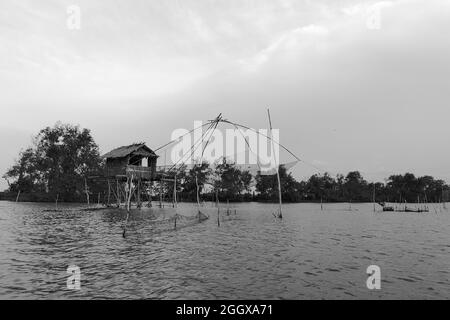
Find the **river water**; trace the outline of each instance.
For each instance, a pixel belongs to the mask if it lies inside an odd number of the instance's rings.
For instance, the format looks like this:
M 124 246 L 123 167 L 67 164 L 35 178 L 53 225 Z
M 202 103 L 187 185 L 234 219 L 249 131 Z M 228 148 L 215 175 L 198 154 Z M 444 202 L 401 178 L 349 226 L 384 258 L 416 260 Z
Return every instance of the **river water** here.
M 45 212 L 45 209 L 54 209 L 54 205 L 42 204 L 0 202 L 0 298 L 7 299 L 268 299 L 429 299 L 450 298 L 450 211 L 439 205 L 431 205 L 431 213 L 406 213 L 374 212 L 371 204 L 325 204 L 322 211 L 319 204 L 288 204 L 283 206 L 284 216 L 282 222 L 271 216 L 275 205 L 250 203 L 234 205 L 231 214 L 221 211 L 219 228 L 217 220 L 217 211 L 211 203 L 201 209 L 210 216 L 210 220 L 185 226 L 180 223 L 175 231 L 172 223 L 154 223 L 175 214 L 174 208 L 136 210 L 131 213 L 126 239 L 121 236 L 126 214 L 123 210 L 113 209 L 90 212 L 78 210 L 80 206 L 65 205 L 62 212 Z M 368 290 L 366 268 L 371 265 L 378 265 L 381 271 L 381 290 Z M 81 273 L 81 290 L 68 290 L 67 285 L 69 264 L 79 266 Z M 193 204 L 182 204 L 176 210 L 180 215 L 191 216 L 197 212 Z

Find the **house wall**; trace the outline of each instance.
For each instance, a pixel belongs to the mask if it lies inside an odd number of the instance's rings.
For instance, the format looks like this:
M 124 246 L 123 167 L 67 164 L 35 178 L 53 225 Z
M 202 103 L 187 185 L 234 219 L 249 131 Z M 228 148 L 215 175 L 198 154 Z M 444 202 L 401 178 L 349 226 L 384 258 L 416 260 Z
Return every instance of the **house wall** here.
M 127 157 L 125 158 L 124 158 L 107 159 L 106 164 L 106 176 L 111 177 L 118 175 L 125 175 L 126 173 L 126 168 L 130 159 Z
M 106 164 L 105 173 L 107 177 L 114 177 L 118 175 L 126 175 L 127 171 L 127 167 L 132 163 L 136 166 L 142 166 L 143 164 L 142 157 L 137 156 L 131 157 L 122 158 L 118 159 L 107 159 Z M 151 170 L 151 175 L 145 174 L 145 178 L 149 178 L 154 179 L 156 172 L 157 158 L 148 158 L 148 166 Z

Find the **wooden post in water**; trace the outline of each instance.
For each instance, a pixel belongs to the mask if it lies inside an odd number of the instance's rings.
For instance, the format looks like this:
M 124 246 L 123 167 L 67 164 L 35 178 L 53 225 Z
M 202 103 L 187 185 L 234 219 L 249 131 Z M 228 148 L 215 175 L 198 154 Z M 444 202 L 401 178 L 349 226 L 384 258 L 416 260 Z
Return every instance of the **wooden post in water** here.
M 376 211 L 375 198 L 375 182 L 373 185 L 373 209 L 374 213 Z
M 119 183 L 117 177 L 116 179 L 116 192 L 117 206 L 119 209 L 120 205 L 120 196 Z
M 123 230 L 123 238 L 127 237 L 126 236 L 127 226 L 130 214 L 131 204 L 131 199 L 133 192 L 133 186 L 132 188 L 133 183 L 133 179 L 134 177 L 132 173 L 131 178 L 128 178 L 127 176 L 127 189 L 129 190 L 126 190 L 126 202 L 127 214 Z
M 58 210 L 58 205 L 59 195 L 58 193 L 56 198 L 55 205 L 55 209 Z
M 17 195 L 16 198 L 16 204 L 19 200 L 19 198 L 21 191 L 22 190 L 19 190 Z
M 195 174 L 196 188 L 196 195 L 198 207 L 200 208 L 200 203 L 199 188 L 197 173 Z
M 275 153 L 275 145 L 273 139 L 273 135 L 272 130 L 273 132 L 271 118 L 269 109 L 267 109 L 270 131 L 270 135 L 272 146 L 272 153 L 274 157 L 275 164 L 278 183 L 279 203 L 279 209 L 278 218 L 282 219 L 282 200 L 281 185 L 281 181 L 279 171 L 279 165 L 278 165 Z
M 87 179 L 85 177 L 84 181 L 85 179 L 85 190 L 87 201 L 88 207 L 90 204 L 90 200 L 88 187 L 87 183 Z
M 137 208 L 140 209 L 141 209 L 142 205 L 141 200 L 141 179 L 139 176 L 137 183 Z
M 174 178 L 174 182 L 173 199 L 173 207 L 175 208 L 177 204 L 177 175 L 175 174 Z
M 109 178 L 108 181 L 108 190 L 107 203 L 107 207 L 111 206 L 110 205 L 111 188 L 111 184 Z
M 162 208 L 162 180 L 160 180 L 159 185 L 159 207 Z
M 220 227 L 220 209 L 218 206 L 217 219 L 218 227 Z
M 149 185 L 148 192 L 148 207 L 151 208 L 152 206 L 152 197 L 153 183 L 151 180 Z
M 321 196 L 321 211 L 323 211 L 323 199 Z

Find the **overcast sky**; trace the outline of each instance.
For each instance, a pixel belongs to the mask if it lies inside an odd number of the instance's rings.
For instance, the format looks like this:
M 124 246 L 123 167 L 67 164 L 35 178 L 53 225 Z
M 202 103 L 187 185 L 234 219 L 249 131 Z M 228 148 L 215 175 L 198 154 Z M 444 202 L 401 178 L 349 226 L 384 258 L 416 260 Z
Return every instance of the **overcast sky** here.
M 179 128 L 192 128 L 194 120 L 210 119 L 222 112 L 226 118 L 257 128 L 267 128 L 266 108 L 270 107 L 275 128 L 280 128 L 281 142 L 310 163 L 332 173 L 360 170 L 369 180 L 380 180 L 394 172 L 403 173 L 409 171 L 419 175 L 430 174 L 450 181 L 450 0 L 351 1 L 299 0 L 108 0 L 70 0 L 1 0 L 0 5 L 0 151 L 0 174 L 4 173 L 20 151 L 31 143 L 31 137 L 44 127 L 59 121 L 77 124 L 90 129 L 102 152 L 121 145 L 145 140 L 151 148 L 169 141 L 172 130 Z M 74 4 L 81 8 L 81 30 L 70 30 L 67 26 L 67 6 Z M 300 179 L 316 171 L 309 164 L 299 164 L 293 172 Z M 0 189 L 6 188 L 6 182 L 1 180 Z

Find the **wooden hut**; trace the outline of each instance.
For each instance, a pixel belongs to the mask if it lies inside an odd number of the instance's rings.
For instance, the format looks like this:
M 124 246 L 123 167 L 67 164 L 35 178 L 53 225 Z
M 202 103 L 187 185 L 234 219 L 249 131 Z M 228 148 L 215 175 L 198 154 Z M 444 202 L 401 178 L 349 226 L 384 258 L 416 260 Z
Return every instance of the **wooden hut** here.
M 150 181 L 155 178 L 156 170 L 156 165 L 158 156 L 149 148 L 143 143 L 134 144 L 117 148 L 109 152 L 102 157 L 106 159 L 105 175 L 107 178 L 114 179 L 130 177 L 132 175 L 136 178 L 146 181 Z
M 156 174 L 157 155 L 143 143 L 138 143 L 127 146 L 123 146 L 115 149 L 109 152 L 102 157 L 106 159 L 105 170 L 105 177 L 108 183 L 107 205 L 110 205 L 111 193 L 115 196 L 118 207 L 124 201 L 129 211 L 131 204 L 131 200 L 134 195 L 138 207 L 141 207 L 141 194 L 150 186 L 155 178 Z M 116 188 L 111 187 L 115 181 Z

